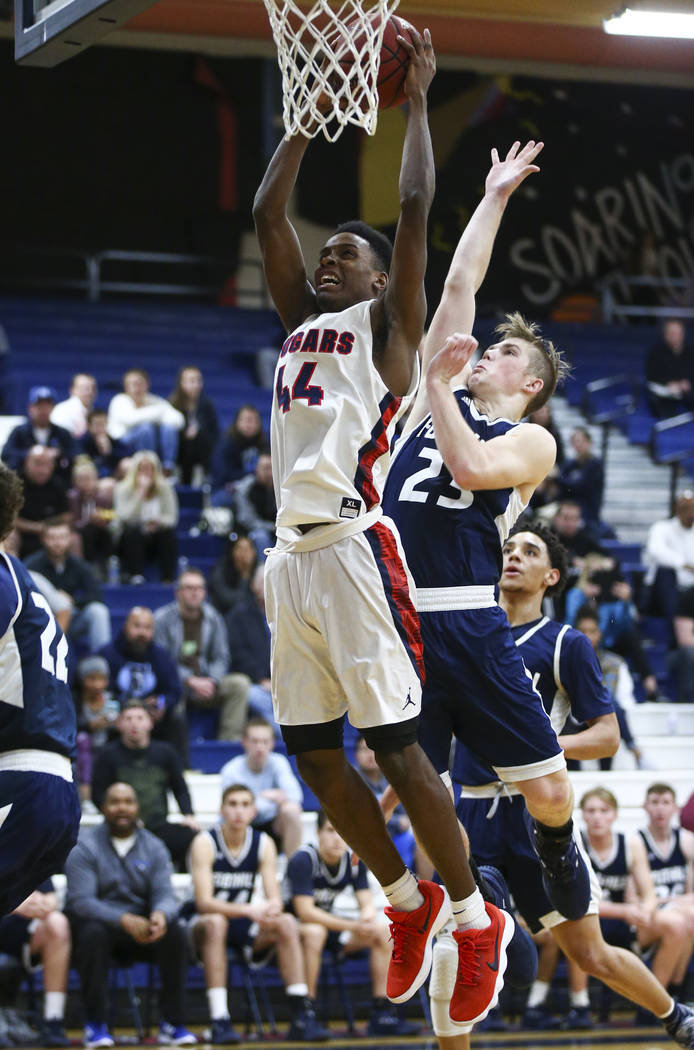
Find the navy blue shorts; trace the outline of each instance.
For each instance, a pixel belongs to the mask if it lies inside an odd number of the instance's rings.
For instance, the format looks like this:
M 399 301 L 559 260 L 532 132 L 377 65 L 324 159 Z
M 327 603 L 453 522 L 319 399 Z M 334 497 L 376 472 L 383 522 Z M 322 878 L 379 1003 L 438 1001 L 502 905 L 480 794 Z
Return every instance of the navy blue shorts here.
M 613 946 L 620 947 L 625 949 L 632 950 L 636 938 L 636 934 L 626 922 L 620 919 L 614 918 L 600 918 L 600 925 L 604 941 Z
M 33 772 L 1 771 L 0 777 L 0 916 L 9 914 L 43 882 L 52 875 L 62 871 L 66 858 L 77 841 L 81 811 L 76 785 L 56 775 Z
M 564 766 L 556 735 L 512 637 L 505 613 L 497 605 L 491 608 L 420 613 L 426 672 L 420 723 L 420 744 L 440 774 L 448 769 L 452 734 L 492 766 L 504 780 L 524 779 L 523 775 L 515 776 L 513 771 L 560 757 L 560 769 Z
M 0 953 L 22 958 L 24 945 L 31 939 L 29 930 L 32 920 L 16 914 L 11 914 L 0 919 Z
M 240 950 L 253 945 L 256 935 L 251 933 L 251 928 L 253 924 L 253 920 L 241 917 L 228 919 L 227 938 L 227 945 Z

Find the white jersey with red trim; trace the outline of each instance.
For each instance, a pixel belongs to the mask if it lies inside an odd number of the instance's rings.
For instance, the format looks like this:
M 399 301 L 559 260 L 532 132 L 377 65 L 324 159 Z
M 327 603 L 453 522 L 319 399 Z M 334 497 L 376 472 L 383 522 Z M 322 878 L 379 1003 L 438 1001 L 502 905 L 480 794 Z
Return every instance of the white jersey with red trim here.
M 370 316 L 372 301 L 363 301 L 337 313 L 326 313 L 308 319 L 285 339 L 276 368 L 271 429 L 271 448 L 274 486 L 278 504 L 277 533 L 280 545 L 300 543 L 301 549 L 319 547 L 369 527 L 378 516 L 396 422 L 410 402 L 418 381 L 418 368 L 406 397 L 398 398 L 389 391 L 373 363 L 373 339 Z M 295 527 L 308 523 L 321 523 L 327 526 L 303 535 Z

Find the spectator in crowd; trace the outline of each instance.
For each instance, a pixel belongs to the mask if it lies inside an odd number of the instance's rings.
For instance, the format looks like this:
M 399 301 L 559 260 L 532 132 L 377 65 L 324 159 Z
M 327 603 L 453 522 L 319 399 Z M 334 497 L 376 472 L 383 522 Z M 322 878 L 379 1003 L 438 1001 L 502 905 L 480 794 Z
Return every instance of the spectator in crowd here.
M 579 504 L 572 500 L 562 500 L 557 508 L 551 523 L 552 527 L 567 550 L 571 568 L 579 570 L 586 555 L 591 552 L 604 553 L 595 534 L 584 522 Z
M 602 460 L 593 453 L 591 434 L 585 427 L 576 427 L 571 436 L 571 442 L 575 455 L 564 462 L 559 473 L 559 495 L 561 499 L 574 501 L 580 506 L 583 522 L 594 528 L 599 526 L 604 490 L 604 470 Z
M 412 870 L 416 869 L 418 878 L 432 879 L 433 869 L 425 856 L 421 854 L 417 856 L 416 845 L 410 821 L 402 804 L 398 804 L 387 822 L 388 831 L 405 863 Z M 362 778 L 369 786 L 379 800 L 388 786 L 388 782 L 377 763 L 375 754 L 365 741 L 363 736 L 358 736 L 355 751 L 356 768 Z M 423 873 L 423 864 L 427 870 Z
M 110 438 L 121 440 L 131 453 L 146 450 L 157 452 L 167 475 L 174 472 L 178 452 L 179 434 L 185 423 L 183 415 L 167 400 L 151 393 L 148 373 L 141 369 L 133 368 L 126 372 L 123 378 L 123 392 L 114 396 L 109 404 L 107 428 Z
M 159 566 L 162 582 L 172 582 L 175 577 L 177 557 L 177 542 L 175 528 L 178 521 L 178 503 L 175 489 L 164 476 L 158 456 L 152 451 L 140 451 L 133 456 L 124 479 L 116 484 L 114 492 L 114 509 L 117 525 L 120 529 L 119 549 L 122 569 L 131 583 L 144 583 L 144 571 L 147 563 L 155 562 Z
M 71 1044 L 64 1027 L 64 1017 L 71 946 L 69 923 L 63 913 L 58 910 L 58 904 L 52 881 L 48 878 L 11 914 L 0 919 L 0 953 L 17 958 L 23 966 L 41 966 L 43 970 L 43 1019 L 39 1036 L 30 1028 L 14 1008 L 0 1008 L 0 1040 L 5 1039 L 5 1046 L 33 1044 L 45 1047 L 65 1047 Z
M 75 451 L 73 438 L 67 430 L 52 423 L 50 418 L 57 399 L 54 389 L 47 386 L 35 386 L 30 390 L 27 409 L 29 418 L 27 422 L 17 426 L 10 432 L 2 451 L 3 461 L 12 469 L 21 474 L 28 452 L 38 446 L 44 449 L 53 462 L 53 473 L 67 488 L 70 478 L 70 472 Z
M 238 600 L 251 594 L 251 583 L 258 561 L 258 550 L 248 536 L 233 534 L 230 537 L 223 553 L 211 572 L 209 579 L 210 601 L 221 614 L 225 615 L 231 611 Z
M 67 636 L 69 629 L 74 607 L 72 599 L 57 588 L 40 573 L 33 571 L 29 573 L 38 591 L 45 597 L 54 616 L 63 633 Z M 14 543 L 17 536 L 16 530 L 12 532 L 10 542 L 7 537 L 3 543 L 3 550 L 15 556 L 19 555 Z
M 101 585 L 94 571 L 87 562 L 71 553 L 72 533 L 68 524 L 48 522 L 41 535 L 43 549 L 35 552 L 26 559 L 27 569 L 41 574 L 64 595 L 71 599 L 73 606 L 69 634 L 70 639 L 85 638 L 90 651 L 94 652 L 111 641 L 111 623 L 109 610 L 102 600 Z
M 285 856 L 291 856 L 299 847 L 302 840 L 302 813 L 303 791 L 286 756 L 274 752 L 274 735 L 272 727 L 264 718 L 253 718 L 248 721 L 242 741 L 244 753 L 228 761 L 220 770 L 222 791 L 232 784 L 243 784 L 251 790 L 255 799 L 256 815 L 252 823 L 256 829 L 268 832 L 279 845 Z
M 110 785 L 103 798 L 104 823 L 84 829 L 66 864 L 67 886 L 66 911 L 69 916 L 75 945 L 75 961 L 80 977 L 85 1013 L 85 1046 L 90 1047 L 114 1046 L 115 1042 L 108 1029 L 109 1001 L 108 972 L 112 959 L 157 961 L 161 978 L 159 1043 L 179 1046 L 196 1044 L 196 1037 L 184 1027 L 184 1009 L 188 957 L 185 928 L 178 918 L 178 905 L 171 880 L 171 864 L 165 848 L 157 838 L 138 825 L 138 798 L 131 785 L 121 782 Z
M 82 438 L 87 433 L 88 417 L 94 406 L 97 394 L 97 384 L 94 376 L 86 373 L 77 373 L 72 377 L 68 399 L 55 405 L 50 416 L 51 422 L 65 429 L 76 439 Z
M 138 796 L 140 816 L 145 826 L 164 842 L 176 867 L 185 872 L 187 855 L 190 844 L 199 827 L 194 815 L 191 798 L 183 773 L 183 766 L 177 754 L 168 743 L 151 740 L 152 720 L 147 708 L 138 700 L 130 700 L 124 705 L 118 720 L 120 738 L 106 745 L 95 759 L 92 781 L 92 799 L 97 807 L 102 808 L 109 785 L 119 782 L 130 784 Z M 173 794 L 183 816 L 179 823 L 168 822 L 168 792 Z
M 668 417 L 690 410 L 694 404 L 694 351 L 686 342 L 686 335 L 684 323 L 676 318 L 666 319 L 663 325 L 661 341 L 651 348 L 647 356 L 645 370 L 649 406 L 653 414 L 661 418 Z
M 258 550 L 259 555 L 264 559 L 264 550 L 274 545 L 275 539 L 275 521 L 277 513 L 277 506 L 274 491 L 271 459 L 269 454 L 263 452 L 258 456 L 254 474 L 240 480 L 236 486 L 233 503 L 234 514 L 237 525 L 249 535 Z
M 127 466 L 129 450 L 121 440 L 110 437 L 107 430 L 107 412 L 99 408 L 91 410 L 87 418 L 87 431 L 80 440 L 80 452 L 90 458 L 94 463 L 100 478 L 121 477 Z
M 648 826 L 639 832 L 646 849 L 659 907 L 674 911 L 684 918 L 690 933 L 690 949 L 688 957 L 683 953 L 678 970 L 674 974 L 672 980 L 674 995 L 684 998 L 682 985 L 688 971 L 694 938 L 694 833 L 677 825 L 677 805 L 675 791 L 668 783 L 654 782 L 647 789 L 644 808 L 648 816 Z
M 694 833 L 694 791 L 680 811 L 680 823 L 681 827 L 693 833 Z
M 155 640 L 172 654 L 178 665 L 185 701 L 188 706 L 219 709 L 220 714 L 218 735 L 220 740 L 240 739 L 247 717 L 248 693 L 250 682 L 246 675 L 231 671 L 226 628 L 220 615 L 206 600 L 206 586 L 203 574 L 198 570 L 190 568 L 181 573 L 176 585 L 176 600 L 158 609 L 154 617 Z
M 309 843 L 290 857 L 287 872 L 292 908 L 300 923 L 309 996 L 315 1000 L 323 950 L 326 946 L 335 953 L 351 954 L 365 950 L 369 952 L 373 1001 L 368 1026 L 368 1035 L 408 1035 L 420 1031 L 418 1027 L 400 1019 L 395 1008 L 386 997 L 386 976 L 390 953 L 390 939 L 388 927 L 377 914 L 372 893 L 368 885 L 367 869 L 361 860 L 353 866 L 350 849 L 334 828 L 323 810 L 318 812 L 318 844 Z M 359 911 L 358 918 L 347 918 L 336 913 L 334 909 L 336 898 L 348 888 L 354 892 Z
M 221 806 L 221 821 L 214 827 L 197 835 L 191 847 L 191 867 L 194 897 L 190 926 L 196 951 L 204 966 L 208 1003 L 212 1026 L 211 1040 L 213 1044 L 227 1044 L 241 1040 L 230 1023 L 227 990 L 227 947 L 234 948 L 238 953 L 253 952 L 253 957 L 262 959 L 274 947 L 292 1017 L 287 1039 L 305 1041 L 328 1038 L 330 1033 L 319 1026 L 308 994 L 297 920 L 284 910 L 277 875 L 277 851 L 272 838 L 251 826 L 256 811 L 252 791 L 242 784 L 232 784 L 223 791 Z M 264 900 L 252 900 L 258 875 L 264 892 Z
M 55 459 L 41 446 L 35 446 L 27 453 L 21 475 L 23 482 L 24 502 L 16 522 L 15 528 L 20 538 L 20 555 L 23 560 L 41 548 L 41 537 L 45 524 L 49 521 L 56 523 L 69 523 L 70 517 L 67 495 L 64 485 L 54 475 Z
M 654 522 L 649 529 L 643 557 L 648 569 L 645 581 L 650 588 L 650 610 L 653 615 L 659 615 L 671 619 L 675 614 L 679 594 L 694 586 L 694 492 L 686 489 L 677 497 L 673 517 Z
M 265 611 L 264 578 L 264 564 L 257 566 L 253 576 L 250 595 L 240 598 L 226 618 L 226 622 L 232 666 L 239 672 L 247 675 L 251 682 L 248 694 L 248 708 L 251 715 L 264 717 L 273 727 L 276 736 L 281 737 L 279 727 L 274 721 L 270 676 L 270 634 Z
M 694 587 L 690 587 L 678 594 L 673 623 L 675 647 L 667 656 L 668 669 L 674 681 L 675 689 L 675 699 L 684 702 L 694 702 Z
M 263 429 L 259 410 L 251 405 L 247 404 L 240 407 L 231 425 L 224 434 L 213 458 L 213 503 L 230 507 L 235 483 L 243 477 L 254 472 L 259 453 L 269 453 L 269 443 Z
M 216 410 L 213 403 L 203 392 L 203 378 L 201 370 L 192 364 L 179 369 L 175 388 L 170 397 L 171 404 L 184 418 L 184 426 L 180 432 L 177 461 L 180 473 L 180 481 L 186 485 L 196 484 L 201 485 L 210 471 L 212 453 L 217 444 L 219 436 L 219 425 Z
M 82 802 L 91 801 L 91 784 L 94 757 L 109 741 L 110 731 L 114 730 L 120 713 L 120 704 L 109 689 L 109 666 L 104 656 L 92 655 L 79 662 L 74 691 L 78 720 L 77 753 L 77 778 Z
M 109 478 L 104 485 L 100 483 L 96 466 L 88 457 L 79 454 L 74 461 L 72 473 L 73 486 L 68 493 L 72 527 L 80 541 L 78 552 L 105 578 L 108 560 L 113 552 L 113 543 L 111 525 L 114 517 L 113 506 L 113 484 Z
M 181 684 L 175 660 L 168 649 L 154 641 L 155 630 L 153 612 L 146 607 L 135 606 L 129 612 L 122 629 L 112 643 L 101 650 L 100 654 L 107 662 L 113 692 L 121 707 L 130 699 L 137 699 L 146 707 L 152 720 L 154 738 L 166 741 L 173 746 L 184 764 L 187 756 L 187 729 L 181 705 Z

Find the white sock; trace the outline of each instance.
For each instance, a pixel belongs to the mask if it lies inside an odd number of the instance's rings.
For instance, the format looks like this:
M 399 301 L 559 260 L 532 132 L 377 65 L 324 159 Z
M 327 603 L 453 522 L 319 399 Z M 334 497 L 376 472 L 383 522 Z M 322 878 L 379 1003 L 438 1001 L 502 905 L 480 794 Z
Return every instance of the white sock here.
M 588 989 L 586 988 L 579 991 L 570 991 L 570 1003 L 571 1007 L 578 1008 L 589 1007 L 590 1004 L 589 1000 Z
M 414 875 L 407 868 L 402 876 L 393 883 L 382 887 L 390 906 L 397 910 L 408 911 L 414 911 L 424 903 L 424 898 L 419 889 L 417 881 Z
M 63 1020 L 66 1000 L 66 993 L 62 992 L 46 991 L 44 995 L 44 1018 L 47 1020 Z
M 219 1020 L 229 1018 L 227 987 L 214 987 L 207 989 L 208 1006 L 211 1020 Z
M 542 980 L 537 980 L 533 982 L 525 1008 L 536 1008 L 544 1004 L 548 994 L 550 983 Z
M 287 986 L 285 990 L 286 995 L 290 997 L 295 996 L 304 998 L 308 996 L 308 987 L 306 983 L 296 983 Z
M 451 900 L 453 918 L 458 929 L 483 929 L 489 926 L 491 921 L 485 910 L 485 902 L 477 886 L 472 894 L 459 901 Z
M 664 1014 L 658 1015 L 659 1019 L 662 1020 L 666 1018 L 671 1014 L 675 1007 L 675 1000 L 671 997 L 670 1005 L 668 1009 Z

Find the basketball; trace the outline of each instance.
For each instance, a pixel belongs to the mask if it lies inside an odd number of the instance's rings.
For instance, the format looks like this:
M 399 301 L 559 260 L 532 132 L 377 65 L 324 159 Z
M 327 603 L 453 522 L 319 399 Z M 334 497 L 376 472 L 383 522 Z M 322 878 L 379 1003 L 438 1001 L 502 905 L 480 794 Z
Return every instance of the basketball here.
M 392 14 L 386 23 L 381 50 L 377 86 L 379 98 L 379 110 L 402 105 L 407 101 L 404 88 L 409 62 L 408 52 L 397 40 L 398 34 L 408 40 L 412 39 L 410 31 L 412 27 L 407 21 Z

